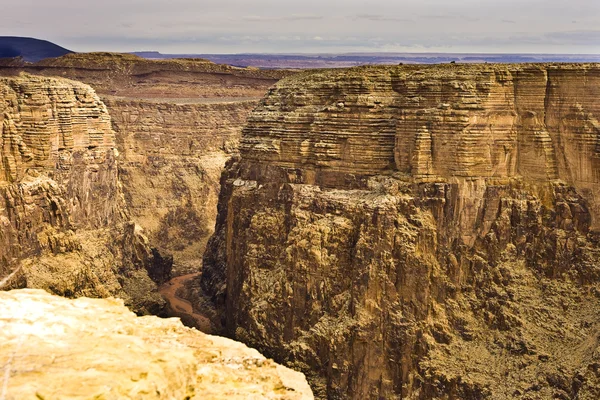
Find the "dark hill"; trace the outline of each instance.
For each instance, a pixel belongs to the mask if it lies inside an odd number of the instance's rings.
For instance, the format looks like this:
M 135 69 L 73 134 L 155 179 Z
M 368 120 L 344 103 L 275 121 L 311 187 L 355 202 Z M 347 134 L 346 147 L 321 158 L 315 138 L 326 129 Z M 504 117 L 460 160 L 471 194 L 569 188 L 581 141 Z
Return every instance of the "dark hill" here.
M 47 58 L 62 56 L 73 52 L 48 41 L 38 39 L 22 37 L 0 36 L 0 58 L 22 57 L 25 61 L 34 62 Z

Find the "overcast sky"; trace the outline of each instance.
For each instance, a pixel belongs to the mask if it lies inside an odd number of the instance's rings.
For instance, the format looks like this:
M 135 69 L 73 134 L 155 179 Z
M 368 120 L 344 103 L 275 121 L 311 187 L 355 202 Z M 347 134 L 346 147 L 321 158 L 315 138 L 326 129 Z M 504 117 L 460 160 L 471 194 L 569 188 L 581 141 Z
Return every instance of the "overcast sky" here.
M 49 40 L 75 51 L 122 51 L 157 50 L 164 53 L 317 52 L 392 51 L 403 52 L 515 52 L 556 53 L 600 53 L 600 0 L 396 0 L 365 1 L 353 0 L 134 0 L 17 0 L 4 3 L 0 15 L 0 35 L 29 36 Z

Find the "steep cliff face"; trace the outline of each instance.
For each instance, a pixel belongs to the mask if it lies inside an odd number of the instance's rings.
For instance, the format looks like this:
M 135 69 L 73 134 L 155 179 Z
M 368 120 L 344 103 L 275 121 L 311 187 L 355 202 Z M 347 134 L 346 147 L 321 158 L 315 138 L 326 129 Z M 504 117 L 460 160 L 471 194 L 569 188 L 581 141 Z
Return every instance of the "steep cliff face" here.
M 120 153 L 119 172 L 127 205 L 136 224 L 148 238 L 152 246 L 174 255 L 174 275 L 199 270 L 207 239 L 213 233 L 221 171 L 227 158 L 237 151 L 242 128 L 249 114 L 270 86 L 283 76 L 291 75 L 293 71 L 262 70 L 221 65 L 199 59 L 149 60 L 128 54 L 102 53 L 80 53 L 43 61 L 32 65 L 0 65 L 0 74 L 14 75 L 22 71 L 38 75 L 60 76 L 85 82 L 93 87 L 106 105 L 112 118 L 116 147 Z
M 479 399 L 484 398 L 597 398 L 597 337 L 600 326 L 598 220 L 598 163 L 600 67 L 595 65 L 448 66 L 373 67 L 306 73 L 283 80 L 274 87 L 251 116 L 242 136 L 240 159 L 231 161 L 223 175 L 216 230 L 206 252 L 202 286 L 220 309 L 226 332 L 307 373 L 317 396 L 335 398 Z
M 37 398 L 84 399 L 272 399 L 305 400 L 314 399 L 304 376 L 266 359 L 255 350 L 228 339 L 206 335 L 185 327 L 176 319 L 161 319 L 153 316 L 137 317 L 126 308 L 121 300 L 80 298 L 72 300 L 50 295 L 40 290 L 15 290 L 8 292 L 0 292 L 0 305 L 3 311 L 0 317 L 1 361 L 4 369 L 1 395 L 7 400 Z
M 123 191 L 133 219 L 143 228 L 151 243 L 158 248 L 174 256 L 175 271 L 198 271 L 202 263 L 201 259 L 206 243 L 214 228 L 219 187 L 219 179 L 226 160 L 238 148 L 242 127 L 250 111 L 255 107 L 257 102 L 253 101 L 196 104 L 176 104 L 136 100 L 121 100 L 109 99 L 106 103 L 111 115 L 116 135 L 117 146 L 120 151 L 120 179 L 123 184 Z
M 163 302 L 155 291 L 157 285 L 149 278 L 148 272 L 159 282 L 167 276 L 170 267 L 167 261 L 152 253 L 144 238 L 135 232 L 135 226 L 129 221 L 118 177 L 114 131 L 105 106 L 89 86 L 69 80 L 25 76 L 0 79 L 0 111 L 2 127 L 0 138 L 0 244 L 0 276 L 5 284 L 45 288 L 61 295 L 121 296 L 137 311 L 144 312 L 160 308 Z

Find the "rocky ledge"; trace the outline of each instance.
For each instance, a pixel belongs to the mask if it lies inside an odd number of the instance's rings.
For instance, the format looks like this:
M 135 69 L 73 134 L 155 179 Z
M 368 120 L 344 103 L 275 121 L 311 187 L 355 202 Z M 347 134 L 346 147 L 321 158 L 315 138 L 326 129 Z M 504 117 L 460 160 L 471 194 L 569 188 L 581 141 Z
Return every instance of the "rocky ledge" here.
M 228 339 L 207 335 L 183 326 L 177 318 L 163 319 L 155 317 L 137 317 L 124 306 L 122 300 L 80 298 L 73 300 L 51 295 L 41 290 L 24 289 L 0 293 L 0 363 L 3 367 L 1 377 L 0 398 L 9 400 L 16 399 L 268 399 L 313 399 L 312 393 L 302 374 L 285 368 L 262 356 L 255 350 Z

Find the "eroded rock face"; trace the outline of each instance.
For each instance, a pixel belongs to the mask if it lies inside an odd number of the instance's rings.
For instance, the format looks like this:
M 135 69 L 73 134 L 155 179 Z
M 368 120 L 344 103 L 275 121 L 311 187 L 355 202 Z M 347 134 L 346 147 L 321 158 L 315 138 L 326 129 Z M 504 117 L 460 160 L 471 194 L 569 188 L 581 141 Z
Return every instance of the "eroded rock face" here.
M 152 243 L 163 252 L 173 254 L 176 272 L 197 271 L 201 268 L 203 253 L 208 239 L 213 232 L 216 218 L 216 205 L 220 188 L 219 179 L 226 160 L 237 150 L 242 128 L 250 112 L 256 105 L 258 101 L 231 101 L 220 103 L 186 104 L 175 104 L 139 100 L 109 99 L 106 103 L 112 118 L 117 144 L 120 154 L 119 172 L 126 201 L 132 217 Z
M 21 71 L 44 76 L 60 76 L 81 81 L 92 86 L 106 105 L 111 116 L 115 135 L 116 147 L 120 154 L 118 168 L 126 203 L 132 218 L 152 245 L 163 253 L 173 255 L 175 275 L 199 270 L 207 240 L 213 232 L 221 171 L 227 158 L 237 152 L 242 129 L 250 112 L 271 85 L 295 71 L 259 70 L 255 68 L 239 68 L 197 59 L 150 60 L 127 54 L 105 53 L 79 53 L 26 65 L 0 65 L 0 74 L 14 75 Z
M 212 336 L 184 327 L 178 319 L 161 319 L 153 316 L 137 317 L 124 306 L 122 300 L 80 298 L 71 300 L 49 294 L 41 290 L 23 289 L 0 293 L 0 348 L 0 361 L 3 366 L 3 384 L 0 392 L 6 400 L 27 398 L 98 399 L 313 399 L 312 393 L 303 375 L 268 360 L 255 350 L 228 339 Z
M 293 72 L 282 70 L 260 70 L 256 68 L 241 68 L 220 64 L 216 64 L 204 59 L 169 59 L 155 60 L 145 59 L 131 54 L 111 53 L 73 53 L 61 57 L 44 59 L 34 64 L 0 63 L 0 74 L 13 74 L 22 71 L 38 75 L 51 76 L 61 76 L 84 82 L 90 85 L 100 94 L 130 98 L 175 99 L 186 98 L 190 99 L 224 97 L 236 98 L 243 97 L 263 97 L 265 88 Z
M 151 251 L 146 239 L 135 231 L 135 225 L 129 221 L 118 176 L 115 137 L 106 107 L 89 86 L 70 80 L 25 76 L 0 79 L 0 111 L 2 128 L 0 136 L 0 276 L 4 284 L 44 288 L 59 294 L 70 296 L 80 295 L 97 296 L 119 295 L 136 310 L 141 312 L 156 311 L 164 304 L 148 274 L 160 282 L 168 276 L 170 263 Z
M 230 162 L 223 176 L 216 231 L 206 251 L 202 285 L 220 308 L 226 332 L 307 373 L 316 396 L 335 398 L 479 399 L 484 398 L 596 398 L 598 391 L 596 337 L 600 328 L 598 288 L 600 265 L 597 231 L 599 182 L 598 163 L 600 68 L 595 65 L 449 66 L 374 67 L 305 73 L 279 82 L 252 114 L 241 141 L 241 158 Z

